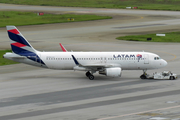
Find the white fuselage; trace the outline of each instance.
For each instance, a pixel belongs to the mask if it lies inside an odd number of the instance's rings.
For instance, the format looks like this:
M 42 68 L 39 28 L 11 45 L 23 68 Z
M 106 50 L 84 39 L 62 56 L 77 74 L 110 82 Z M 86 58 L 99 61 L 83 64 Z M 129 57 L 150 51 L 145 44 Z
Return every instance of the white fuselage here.
M 119 67 L 123 70 L 142 70 L 155 69 L 160 68 L 166 66 L 167 62 L 166 61 L 162 59 L 155 59 L 155 57 L 158 57 L 159 58 L 159 56 L 155 54 L 147 52 L 37 52 L 37 54 L 45 64 L 45 65 L 38 63 L 34 61 L 30 61 L 29 59 L 12 59 L 18 62 L 22 62 L 28 64 L 41 67 L 41 66 L 44 67 L 51 69 L 66 70 L 73 70 L 76 65 L 72 57 L 72 55 L 74 55 L 78 61 L 80 63 L 83 65 L 91 65 L 96 64 L 101 65 L 113 65 L 110 67 Z M 142 56 L 141 57 L 137 57 L 138 54 Z

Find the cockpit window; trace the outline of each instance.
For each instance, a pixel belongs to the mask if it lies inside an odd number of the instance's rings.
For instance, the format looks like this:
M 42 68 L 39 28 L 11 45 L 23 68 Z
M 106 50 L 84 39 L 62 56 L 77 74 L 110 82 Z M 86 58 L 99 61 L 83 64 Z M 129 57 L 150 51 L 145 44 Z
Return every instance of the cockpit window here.
M 154 60 L 158 60 L 162 58 L 159 57 L 154 57 Z

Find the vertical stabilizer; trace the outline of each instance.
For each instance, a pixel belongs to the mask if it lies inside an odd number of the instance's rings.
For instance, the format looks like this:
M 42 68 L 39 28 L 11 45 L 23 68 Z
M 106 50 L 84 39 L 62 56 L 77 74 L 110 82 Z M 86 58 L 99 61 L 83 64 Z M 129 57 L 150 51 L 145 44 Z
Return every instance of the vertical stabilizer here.
M 35 53 L 36 51 L 25 38 L 15 26 L 6 26 L 7 30 L 10 40 L 11 47 L 13 52 L 17 54 L 21 54 L 29 52 L 31 52 Z

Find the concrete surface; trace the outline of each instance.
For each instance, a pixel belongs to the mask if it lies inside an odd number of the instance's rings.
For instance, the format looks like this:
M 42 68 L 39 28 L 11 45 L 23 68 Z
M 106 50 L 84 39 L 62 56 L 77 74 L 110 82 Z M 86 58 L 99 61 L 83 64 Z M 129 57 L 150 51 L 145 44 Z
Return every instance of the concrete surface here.
M 171 81 L 169 80 L 142 80 L 138 77 L 142 74 L 142 71 L 123 71 L 121 78 L 111 78 L 95 74 L 95 80 L 91 81 L 86 78 L 84 72 L 75 71 L 59 71 L 39 68 L 22 64 L 0 66 L 0 120 L 8 120 L 12 119 L 17 120 L 85 120 L 139 120 L 157 120 L 161 119 L 168 120 L 180 120 L 180 83 L 179 79 Z M 58 43 L 62 43 L 66 48 L 67 50 L 82 51 L 147 51 L 155 53 L 159 55 L 164 59 L 168 61 L 168 66 L 162 69 L 148 71 L 148 73 L 152 73 L 156 71 L 170 70 L 179 75 L 180 43 L 149 43 L 139 42 L 121 41 L 114 39 L 119 36 L 134 34 L 161 33 L 179 30 L 180 26 L 180 12 L 136 10 L 129 10 L 85 8 L 47 7 L 14 5 L 0 4 L 0 9 L 16 10 L 41 11 L 63 13 L 71 12 L 74 13 L 93 13 L 114 16 L 115 19 L 81 22 L 41 25 L 26 26 L 18 27 L 18 28 L 34 47 L 39 50 L 52 51 L 61 51 L 60 47 Z M 0 49 L 8 49 L 10 48 L 6 30 L 5 28 L 0 28 Z

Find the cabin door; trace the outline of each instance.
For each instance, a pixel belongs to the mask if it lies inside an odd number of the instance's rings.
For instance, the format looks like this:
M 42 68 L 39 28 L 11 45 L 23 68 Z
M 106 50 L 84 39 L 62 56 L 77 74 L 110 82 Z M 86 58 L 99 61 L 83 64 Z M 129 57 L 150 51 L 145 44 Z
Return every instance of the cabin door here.
M 149 55 L 147 54 L 145 54 L 144 59 L 144 64 L 149 64 Z

